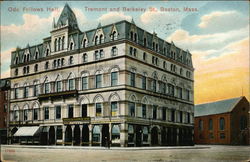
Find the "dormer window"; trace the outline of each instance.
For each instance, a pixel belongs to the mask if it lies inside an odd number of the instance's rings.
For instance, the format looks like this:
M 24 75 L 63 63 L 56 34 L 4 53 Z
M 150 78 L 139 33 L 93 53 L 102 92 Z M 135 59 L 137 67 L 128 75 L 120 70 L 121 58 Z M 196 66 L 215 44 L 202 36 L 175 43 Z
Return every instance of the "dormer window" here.
M 38 59 L 38 52 L 36 50 L 35 55 L 35 60 Z
M 111 35 L 111 40 L 117 40 L 117 33 L 118 32 L 114 31 L 113 32 Z
M 46 56 L 50 55 L 49 54 L 49 49 L 46 49 Z
M 96 36 L 95 39 L 95 45 L 97 45 L 99 41 L 98 36 Z
M 155 42 L 153 42 L 153 50 L 155 50 Z
M 147 40 L 148 39 L 144 38 L 144 42 L 143 43 L 146 48 L 147 45 Z
M 24 55 L 23 62 L 24 64 L 26 61 L 26 55 Z
M 19 59 L 20 58 L 16 57 L 15 62 L 15 64 L 18 64 Z
M 83 46 L 84 48 L 87 47 L 87 40 L 85 38 L 83 41 Z
M 137 42 L 137 35 L 138 34 L 134 33 L 134 41 Z
M 158 44 L 156 44 L 156 51 L 158 51 Z
M 62 40 L 62 50 L 64 50 L 65 38 L 63 35 Z
M 54 43 L 55 53 L 58 49 L 58 43 L 56 38 Z
M 133 37 L 134 35 L 132 31 L 130 33 L 130 39 L 133 40 Z
M 102 35 L 100 35 L 100 40 L 99 38 L 100 44 L 103 43 L 104 43 L 104 36 Z
M 58 43 L 58 51 L 62 50 L 61 49 L 61 38 L 60 36 Z
M 30 54 L 28 54 L 27 57 L 27 62 L 30 61 Z
M 164 46 L 163 53 L 164 54 L 166 54 L 166 48 Z

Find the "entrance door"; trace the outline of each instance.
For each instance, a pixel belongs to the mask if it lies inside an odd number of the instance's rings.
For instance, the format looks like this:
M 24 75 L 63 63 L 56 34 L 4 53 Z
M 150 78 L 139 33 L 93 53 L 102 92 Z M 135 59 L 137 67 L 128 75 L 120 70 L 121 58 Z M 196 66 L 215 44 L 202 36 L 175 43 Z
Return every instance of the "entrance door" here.
M 75 125 L 74 132 L 74 145 L 80 145 L 80 129 L 79 125 Z
M 136 146 L 139 147 L 142 145 L 142 130 L 141 126 L 137 125 L 136 128 Z
M 152 128 L 151 133 L 151 142 L 152 146 L 157 146 L 158 144 L 158 131 L 157 127 L 153 127 L 155 128 Z
M 55 143 L 55 130 L 53 126 L 51 126 L 49 130 L 49 145 L 54 145 Z
M 102 141 L 101 145 L 103 146 L 107 146 L 107 142 L 111 141 L 110 140 L 109 131 L 109 125 L 108 124 L 104 124 L 102 128 L 102 139 L 101 143 Z

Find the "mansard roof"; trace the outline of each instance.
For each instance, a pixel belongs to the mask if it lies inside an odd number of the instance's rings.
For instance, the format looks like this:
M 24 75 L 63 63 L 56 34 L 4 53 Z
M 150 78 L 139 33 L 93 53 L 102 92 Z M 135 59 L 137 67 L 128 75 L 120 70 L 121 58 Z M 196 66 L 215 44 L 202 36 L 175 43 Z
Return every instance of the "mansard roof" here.
M 192 67 L 192 62 L 191 55 L 188 51 L 180 50 L 180 48 L 176 47 L 173 42 L 170 43 L 165 41 L 165 40 L 160 38 L 155 34 L 147 31 L 137 26 L 133 20 L 133 22 L 129 22 L 125 20 L 110 24 L 103 26 L 100 24 L 98 24 L 98 27 L 94 29 L 82 32 L 78 28 L 76 17 L 74 13 L 70 7 L 66 3 L 61 14 L 54 29 L 56 28 L 60 28 L 60 25 L 70 27 L 69 34 L 68 41 L 69 43 L 72 36 L 75 44 L 75 49 L 84 48 L 80 45 L 85 34 L 88 40 L 88 47 L 95 45 L 93 39 L 95 35 L 97 30 L 101 29 L 103 31 L 105 43 L 111 41 L 111 33 L 114 25 L 118 33 L 117 40 L 125 39 L 130 40 L 130 32 L 132 28 L 136 30 L 133 31 L 136 32 L 138 38 L 136 43 L 144 47 L 144 37 L 146 37 L 147 43 L 146 48 L 153 50 L 152 44 L 154 36 L 158 41 L 158 49 L 160 49 L 156 52 L 172 59 L 169 54 L 172 49 L 176 52 L 176 56 L 182 55 L 182 59 L 175 59 L 179 62 Z M 44 57 L 46 49 L 48 43 L 50 47 L 51 40 L 51 36 L 43 39 L 43 43 L 38 45 L 26 47 L 26 48 L 15 51 L 17 52 L 12 52 L 12 66 L 15 58 L 18 54 L 19 58 L 19 63 L 22 63 L 24 50 L 29 48 L 32 59 L 37 47 L 39 50 L 39 58 Z M 164 53 L 164 48 L 165 48 L 167 53 Z
M 68 25 L 71 29 L 78 29 L 78 25 L 76 17 L 74 13 L 67 3 L 65 4 L 67 5 L 65 5 L 61 14 L 56 24 L 56 28 L 57 27 Z
M 204 116 L 218 114 L 227 113 L 232 111 L 235 107 L 244 97 L 236 97 L 238 98 L 233 98 L 219 101 L 208 103 L 203 104 L 195 105 L 194 110 L 194 116 L 196 117 L 200 116 Z

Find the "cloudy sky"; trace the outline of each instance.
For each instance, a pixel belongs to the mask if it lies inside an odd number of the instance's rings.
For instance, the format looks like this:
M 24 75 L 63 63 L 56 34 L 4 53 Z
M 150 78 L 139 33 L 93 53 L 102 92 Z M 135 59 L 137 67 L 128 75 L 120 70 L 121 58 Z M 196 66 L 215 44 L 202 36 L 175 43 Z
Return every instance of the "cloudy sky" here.
M 151 32 L 155 31 L 160 37 L 168 41 L 172 41 L 178 46 L 185 50 L 188 49 L 192 54 L 195 71 L 195 104 L 202 103 L 244 95 L 250 100 L 249 82 L 249 1 L 233 2 L 182 2 L 161 1 L 155 2 L 117 2 L 113 1 L 109 2 L 76 2 L 70 1 L 69 4 L 76 14 L 79 26 L 82 31 L 96 28 L 99 22 L 103 25 L 126 19 L 129 21 L 133 18 L 136 24 L 142 28 Z M 58 19 L 65 2 L 34 2 L 30 1 L 26 2 L 17 2 L 5 1 L 0 3 L 1 7 L 1 78 L 9 77 L 10 53 L 18 46 L 22 48 L 31 45 L 41 43 L 43 38 L 50 36 L 53 18 Z M 184 8 L 192 8 L 192 11 L 184 11 Z M 98 9 L 104 11 L 95 11 Z M 138 9 L 136 12 L 132 9 Z

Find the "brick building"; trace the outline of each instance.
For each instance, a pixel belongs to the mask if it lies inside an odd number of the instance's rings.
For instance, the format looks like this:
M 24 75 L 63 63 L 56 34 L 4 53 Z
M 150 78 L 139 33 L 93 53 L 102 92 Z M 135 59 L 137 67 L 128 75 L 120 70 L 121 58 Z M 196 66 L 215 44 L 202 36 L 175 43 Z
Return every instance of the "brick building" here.
M 7 112 L 9 104 L 9 99 L 10 87 L 10 83 L 9 79 L 1 79 L 0 82 L 0 139 L 2 144 L 7 143 Z
M 237 144 L 244 145 L 249 144 L 249 104 L 248 100 L 244 97 L 237 97 L 239 98 L 234 98 L 215 102 L 197 105 L 195 107 L 195 124 L 194 131 L 195 129 L 194 138 L 196 144 Z

